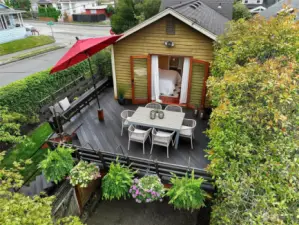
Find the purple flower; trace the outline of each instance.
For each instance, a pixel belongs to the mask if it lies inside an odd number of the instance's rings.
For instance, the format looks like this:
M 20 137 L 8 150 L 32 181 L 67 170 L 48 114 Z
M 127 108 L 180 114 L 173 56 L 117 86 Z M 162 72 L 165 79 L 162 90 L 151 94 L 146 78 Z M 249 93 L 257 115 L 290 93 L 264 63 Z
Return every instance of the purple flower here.
M 133 185 L 132 188 L 134 190 L 136 190 L 136 185 Z
M 148 203 L 151 202 L 151 199 L 146 199 L 147 204 Z
M 151 192 L 152 195 L 156 195 L 156 192 L 154 191 Z
M 129 192 L 130 194 L 132 191 L 132 189 L 130 189 Z
M 134 180 L 134 184 L 135 182 L 137 184 L 139 181 L 136 177 Z
M 158 193 L 156 193 L 157 197 L 160 197 L 160 193 L 156 192 Z
M 140 193 L 138 188 L 135 193 L 137 195 Z
M 136 200 L 137 203 L 141 203 L 141 200 L 137 199 Z
M 164 200 L 162 198 L 158 201 L 162 202 Z

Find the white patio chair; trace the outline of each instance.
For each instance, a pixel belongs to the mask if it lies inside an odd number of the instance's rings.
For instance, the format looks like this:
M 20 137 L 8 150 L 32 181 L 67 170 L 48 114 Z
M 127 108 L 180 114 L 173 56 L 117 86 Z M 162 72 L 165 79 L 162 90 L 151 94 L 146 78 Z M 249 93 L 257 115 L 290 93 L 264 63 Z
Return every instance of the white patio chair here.
M 184 111 L 182 109 L 182 107 L 175 105 L 167 105 L 165 109 L 165 110 L 169 111 L 180 112 Z
M 152 154 L 153 146 L 154 145 L 158 145 L 163 146 L 167 148 L 167 158 L 169 158 L 169 146 L 172 141 L 172 145 L 174 145 L 174 142 L 172 138 L 175 133 L 176 132 L 168 133 L 170 132 L 158 131 L 154 128 L 153 127 L 152 134 L 152 144 L 150 154 Z
M 130 125 L 128 129 L 129 133 L 128 150 L 130 149 L 130 143 L 131 141 L 138 142 L 143 144 L 143 154 L 145 154 L 145 149 L 144 145 L 148 137 L 150 140 L 150 133 L 152 129 L 153 128 L 151 128 L 147 130 L 143 130 L 135 128 L 133 125 Z
M 149 103 L 144 107 L 149 108 L 162 110 L 162 105 L 158 103 Z
M 193 150 L 193 142 L 194 134 L 194 130 L 196 126 L 196 121 L 192 119 L 184 119 L 183 122 L 180 132 L 180 136 L 190 138 L 191 142 L 191 147 Z
M 123 130 L 125 127 L 129 127 L 129 124 L 127 119 L 131 117 L 133 116 L 131 115 L 133 115 L 135 111 L 131 110 L 125 110 L 121 112 L 122 123 L 121 136 L 123 135 Z

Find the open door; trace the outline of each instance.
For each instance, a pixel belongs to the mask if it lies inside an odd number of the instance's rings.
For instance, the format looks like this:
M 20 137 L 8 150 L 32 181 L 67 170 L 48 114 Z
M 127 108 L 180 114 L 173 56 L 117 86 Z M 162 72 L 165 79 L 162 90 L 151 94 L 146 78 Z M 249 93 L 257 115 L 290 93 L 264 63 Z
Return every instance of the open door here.
M 144 104 L 148 102 L 148 78 L 149 80 L 148 71 L 148 56 L 132 56 L 130 57 L 131 69 L 131 75 L 132 95 L 132 103 L 135 104 Z
M 191 107 L 199 107 L 199 109 L 204 109 L 206 104 L 206 93 L 207 91 L 206 82 L 208 78 L 209 73 L 209 69 L 210 63 L 208 62 L 196 59 L 192 59 L 190 67 L 191 67 L 189 79 L 189 83 L 188 106 Z

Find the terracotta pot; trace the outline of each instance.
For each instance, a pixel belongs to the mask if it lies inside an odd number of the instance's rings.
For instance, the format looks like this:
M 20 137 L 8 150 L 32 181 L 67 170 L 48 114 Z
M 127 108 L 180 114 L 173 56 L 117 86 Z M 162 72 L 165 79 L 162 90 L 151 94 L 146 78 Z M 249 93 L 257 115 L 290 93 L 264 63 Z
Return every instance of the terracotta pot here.
M 104 114 L 103 109 L 98 109 L 98 117 L 99 121 L 103 121 L 104 119 Z

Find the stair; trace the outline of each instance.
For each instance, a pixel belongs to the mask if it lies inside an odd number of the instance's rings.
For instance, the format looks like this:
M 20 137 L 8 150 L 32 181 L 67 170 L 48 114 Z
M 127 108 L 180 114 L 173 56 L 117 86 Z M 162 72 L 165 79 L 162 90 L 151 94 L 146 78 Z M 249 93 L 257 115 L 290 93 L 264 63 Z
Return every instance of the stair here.
M 35 181 L 33 181 L 28 185 L 24 185 L 19 191 L 19 192 L 25 194 L 23 195 L 30 196 L 39 195 L 41 191 L 42 192 L 45 191 L 54 185 L 52 182 L 48 182 L 43 174 L 41 174 L 36 177 Z

